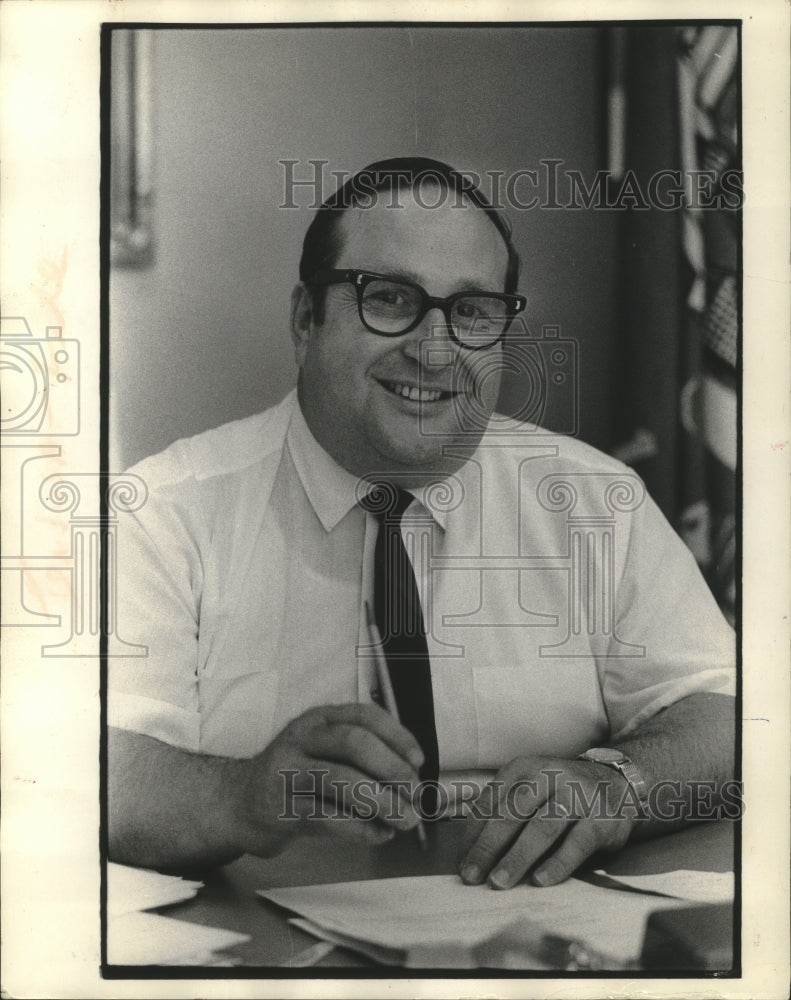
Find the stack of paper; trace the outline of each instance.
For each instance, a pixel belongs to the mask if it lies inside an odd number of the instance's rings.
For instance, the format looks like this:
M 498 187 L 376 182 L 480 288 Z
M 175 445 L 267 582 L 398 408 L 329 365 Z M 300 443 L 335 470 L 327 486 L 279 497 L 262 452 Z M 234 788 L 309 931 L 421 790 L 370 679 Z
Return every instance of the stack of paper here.
M 675 897 L 687 901 L 712 904 L 733 902 L 735 881 L 733 872 L 712 872 L 693 870 L 679 870 L 643 875 L 612 875 L 599 870 L 595 874 L 622 885 L 637 889 L 643 892 L 653 892 Z
M 107 958 L 110 965 L 231 965 L 231 959 L 221 953 L 225 949 L 248 940 L 250 936 L 195 924 L 143 911 L 174 904 L 192 898 L 203 884 L 151 871 L 111 863 L 107 865 L 108 894 Z
M 186 880 L 176 876 L 171 876 L 153 871 L 108 862 L 107 869 L 107 898 L 109 915 L 117 915 L 160 907 L 187 900 L 195 896 L 198 890 L 203 887 L 203 882 Z
M 299 914 L 297 925 L 323 939 L 349 947 L 381 962 L 418 967 L 470 968 L 483 965 L 532 969 L 558 963 L 559 943 L 568 945 L 569 961 L 584 950 L 591 967 L 617 969 L 631 966 L 639 959 L 647 917 L 656 910 L 679 907 L 679 899 L 603 888 L 573 878 L 555 887 L 539 888 L 524 883 L 506 891 L 495 891 L 486 886 L 465 886 L 456 875 L 383 879 L 261 891 L 259 895 Z M 509 942 L 507 947 L 498 959 L 497 939 Z

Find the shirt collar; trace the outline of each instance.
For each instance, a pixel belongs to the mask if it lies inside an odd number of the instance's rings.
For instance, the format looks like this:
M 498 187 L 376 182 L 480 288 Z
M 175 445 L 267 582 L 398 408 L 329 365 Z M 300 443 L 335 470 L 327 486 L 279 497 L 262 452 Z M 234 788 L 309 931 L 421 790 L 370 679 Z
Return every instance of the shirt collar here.
M 293 462 L 306 494 L 317 516 L 327 532 L 331 531 L 358 502 L 358 478 L 340 466 L 319 444 L 308 427 L 295 393 L 293 410 L 287 434 L 287 443 Z M 447 512 L 436 509 L 425 501 L 426 492 L 436 488 L 436 483 L 426 487 L 409 490 L 443 530 L 446 526 Z

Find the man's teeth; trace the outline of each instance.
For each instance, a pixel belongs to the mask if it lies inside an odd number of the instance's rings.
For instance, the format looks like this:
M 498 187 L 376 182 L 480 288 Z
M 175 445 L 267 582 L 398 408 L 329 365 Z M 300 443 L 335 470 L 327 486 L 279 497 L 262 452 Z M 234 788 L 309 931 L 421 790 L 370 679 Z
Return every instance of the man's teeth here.
M 387 382 L 386 385 L 390 391 L 405 398 L 415 401 L 430 402 L 439 400 L 443 394 L 440 390 L 422 390 L 415 386 L 409 386 L 399 383 Z

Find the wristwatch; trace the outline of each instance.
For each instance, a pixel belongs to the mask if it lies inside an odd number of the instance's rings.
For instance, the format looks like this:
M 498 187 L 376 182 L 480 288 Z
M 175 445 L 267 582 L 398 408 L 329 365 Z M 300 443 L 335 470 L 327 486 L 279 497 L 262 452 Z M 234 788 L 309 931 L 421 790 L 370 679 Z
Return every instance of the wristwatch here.
M 592 748 L 579 755 L 577 759 L 598 763 L 616 770 L 621 773 L 633 790 L 644 815 L 648 814 L 648 801 L 646 784 L 639 769 L 627 756 L 617 749 L 609 748 Z

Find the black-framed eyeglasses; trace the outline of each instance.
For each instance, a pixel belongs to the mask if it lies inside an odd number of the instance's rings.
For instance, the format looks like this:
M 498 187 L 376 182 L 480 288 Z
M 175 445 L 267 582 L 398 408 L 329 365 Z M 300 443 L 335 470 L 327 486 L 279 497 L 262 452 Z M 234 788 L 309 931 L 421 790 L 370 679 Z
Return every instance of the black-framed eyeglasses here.
M 502 339 L 515 316 L 524 310 L 527 300 L 523 295 L 472 291 L 465 291 L 443 298 L 431 297 L 420 285 L 403 279 L 356 269 L 323 269 L 316 272 L 309 284 L 328 285 L 349 282 L 356 287 L 359 318 L 368 330 L 378 335 L 395 337 L 408 333 L 415 329 L 430 309 L 439 308 L 444 314 L 449 335 L 457 344 L 471 350 L 478 350 L 493 346 Z

